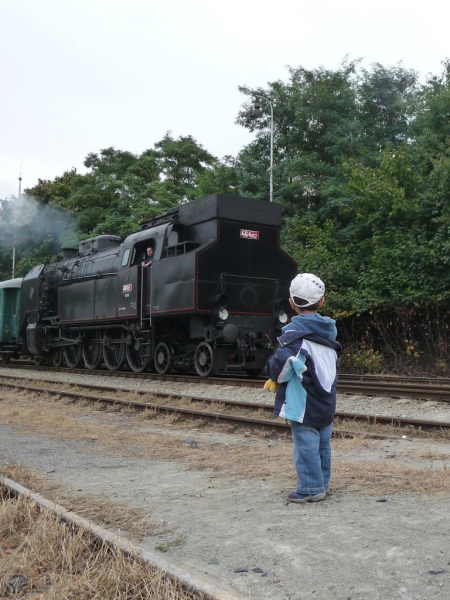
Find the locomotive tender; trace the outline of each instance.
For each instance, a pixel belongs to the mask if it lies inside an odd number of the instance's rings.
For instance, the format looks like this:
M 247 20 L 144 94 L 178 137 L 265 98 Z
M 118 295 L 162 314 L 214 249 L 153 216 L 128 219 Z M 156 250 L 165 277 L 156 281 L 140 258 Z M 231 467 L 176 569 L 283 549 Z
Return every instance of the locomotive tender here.
M 289 283 L 297 272 L 296 263 L 280 249 L 281 206 L 264 201 L 228 195 L 215 194 L 194 202 L 179 205 L 167 213 L 141 225 L 141 230 L 122 240 L 116 236 L 102 235 L 81 242 L 78 249 L 64 248 L 64 257 L 52 264 L 35 266 L 22 278 L 0 283 L 0 355 L 6 362 L 10 357 L 32 356 L 37 365 L 46 360 L 59 367 L 63 361 L 72 369 L 83 363 L 86 368 L 93 369 L 103 362 L 109 370 L 119 369 L 125 361 L 133 371 L 140 372 L 152 366 L 160 375 L 172 370 L 187 371 L 193 368 L 202 378 L 219 371 L 241 370 L 255 376 L 264 366 L 290 310 L 287 302 Z M 140 266 L 148 247 L 153 247 L 153 264 L 147 268 Z

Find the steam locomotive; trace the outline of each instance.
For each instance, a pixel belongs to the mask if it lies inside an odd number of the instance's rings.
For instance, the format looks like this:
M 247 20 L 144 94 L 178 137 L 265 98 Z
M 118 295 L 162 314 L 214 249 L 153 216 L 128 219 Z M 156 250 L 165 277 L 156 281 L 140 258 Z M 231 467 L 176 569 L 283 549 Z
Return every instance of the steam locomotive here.
M 34 266 L 25 276 L 0 283 L 0 356 L 5 363 L 11 358 L 32 357 L 37 365 L 47 361 L 58 367 L 64 362 L 71 369 L 84 364 L 87 369 L 95 369 L 102 363 L 113 372 L 125 364 L 136 373 L 152 367 L 161 375 L 171 370 L 182 372 L 193 370 L 203 378 L 215 373 L 236 370 L 254 376 L 263 368 L 290 310 L 287 299 L 289 283 L 297 272 L 297 264 L 280 248 L 281 210 L 279 205 L 243 197 L 215 194 L 193 202 L 179 205 L 163 215 L 142 224 L 141 229 L 124 240 L 112 235 L 101 235 L 81 242 L 78 248 L 64 248 L 62 256 L 54 264 Z M 152 266 L 144 269 L 141 264 L 150 246 L 153 250 Z

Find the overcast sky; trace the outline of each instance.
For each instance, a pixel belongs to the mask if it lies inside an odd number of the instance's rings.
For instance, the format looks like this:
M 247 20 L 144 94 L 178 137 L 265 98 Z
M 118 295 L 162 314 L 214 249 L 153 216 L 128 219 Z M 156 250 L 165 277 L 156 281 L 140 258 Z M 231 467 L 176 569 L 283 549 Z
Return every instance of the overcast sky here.
M 386 67 L 399 65 L 417 71 L 423 76 L 442 73 L 442 61 L 450 57 L 450 3 L 446 0 L 379 0 L 375 2 L 360 0 L 258 0 L 29 0 L 0 0 L 0 71 L 3 85 L 0 96 L 0 199 L 18 194 L 20 173 L 22 177 L 22 190 L 35 185 L 38 179 L 53 179 L 74 167 L 81 173 L 86 155 L 111 146 L 138 154 L 154 145 L 169 130 L 174 138 L 189 135 L 215 156 L 236 155 L 253 137 L 234 122 L 245 98 L 238 90 L 238 85 L 263 86 L 275 80 L 289 81 L 287 66 L 337 69 L 345 56 L 362 60 L 365 67 L 377 62 Z

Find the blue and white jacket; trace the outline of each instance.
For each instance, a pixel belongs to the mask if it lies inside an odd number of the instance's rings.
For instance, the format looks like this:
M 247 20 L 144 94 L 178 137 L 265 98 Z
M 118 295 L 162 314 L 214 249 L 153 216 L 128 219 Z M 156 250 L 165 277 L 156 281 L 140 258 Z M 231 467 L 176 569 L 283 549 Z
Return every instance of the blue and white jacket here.
M 283 327 L 283 334 L 278 340 L 279 346 L 268 362 L 266 370 L 270 378 L 278 383 L 278 387 L 275 398 L 274 414 L 291 421 L 296 421 L 312 427 L 319 428 L 329 425 L 333 420 L 336 407 L 337 363 L 341 348 L 336 339 L 337 331 L 334 319 L 314 313 L 301 314 L 293 317 L 291 323 Z

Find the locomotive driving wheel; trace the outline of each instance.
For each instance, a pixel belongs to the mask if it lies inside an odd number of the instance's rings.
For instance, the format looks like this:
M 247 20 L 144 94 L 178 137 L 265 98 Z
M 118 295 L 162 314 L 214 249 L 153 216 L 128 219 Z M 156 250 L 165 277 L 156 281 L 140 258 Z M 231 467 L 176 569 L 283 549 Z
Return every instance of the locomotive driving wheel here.
M 148 344 L 146 344 L 141 340 L 137 339 L 133 339 L 131 344 L 126 344 L 126 356 L 129 367 L 130 366 L 131 370 L 138 373 L 144 371 L 148 365 L 150 360 L 150 356 L 148 356 Z
M 100 337 L 100 332 L 95 331 L 88 334 L 86 341 L 82 348 L 82 352 L 84 364 L 87 369 L 91 370 L 96 368 L 99 364 L 102 357 L 102 347 Z
M 74 345 L 64 346 L 63 350 L 64 358 L 66 363 L 69 368 L 76 368 L 80 364 L 81 358 L 81 346 L 76 344 L 72 344 Z
M 154 362 L 155 370 L 160 374 L 165 374 L 170 371 L 172 360 L 172 354 L 170 348 L 165 342 L 161 342 L 156 346 L 154 358 Z
M 63 353 L 62 348 L 54 348 L 51 353 L 51 363 L 55 368 L 59 368 L 62 364 L 63 360 Z
M 194 366 L 197 373 L 200 377 L 206 377 L 210 375 L 213 371 L 214 363 L 214 352 L 212 346 L 207 342 L 200 342 L 197 346 L 195 351 L 194 358 Z
M 103 339 L 103 356 L 105 364 L 110 371 L 117 371 L 122 365 L 124 360 L 125 350 L 123 331 L 120 329 L 113 329 L 107 331 Z

